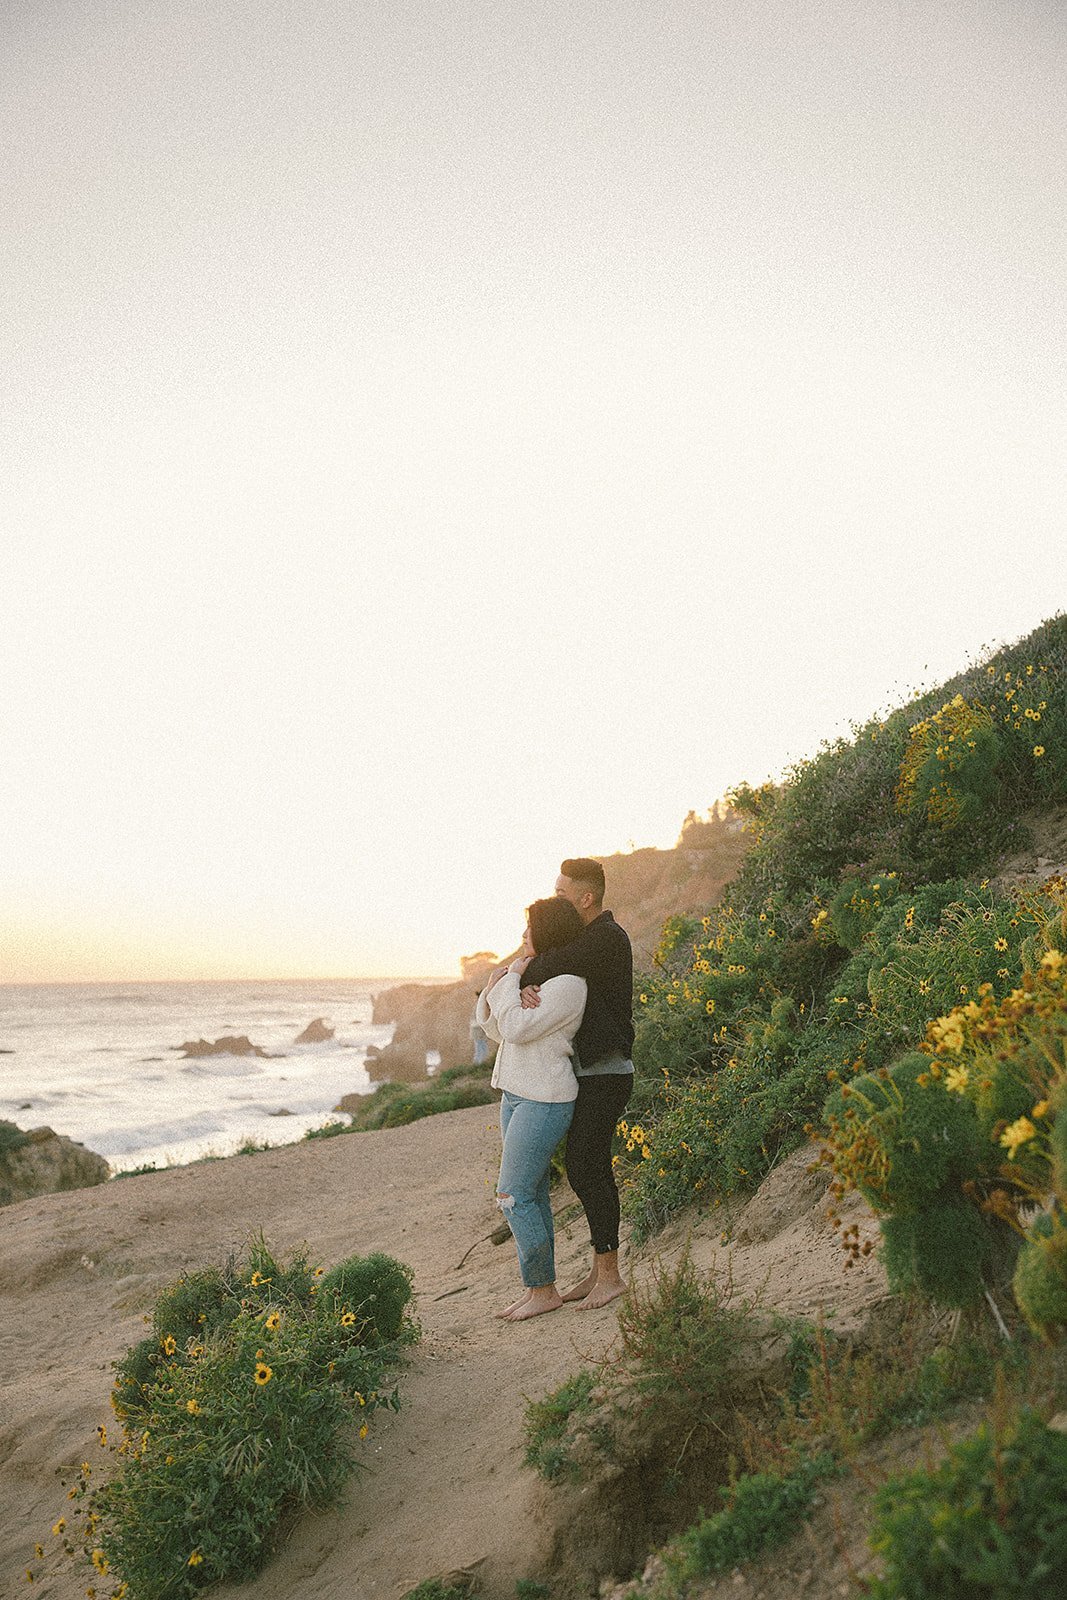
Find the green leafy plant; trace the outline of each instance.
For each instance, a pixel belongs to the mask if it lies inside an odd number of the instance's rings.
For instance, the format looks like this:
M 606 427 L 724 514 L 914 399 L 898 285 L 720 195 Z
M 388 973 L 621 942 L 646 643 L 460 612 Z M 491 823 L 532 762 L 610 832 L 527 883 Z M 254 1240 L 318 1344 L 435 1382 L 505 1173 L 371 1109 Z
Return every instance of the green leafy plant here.
M 1034 1411 L 1024 1410 L 1012 1423 L 983 1424 L 975 1433 L 953 1445 L 939 1468 L 919 1470 L 892 1478 L 878 1491 L 871 1545 L 884 1561 L 884 1574 L 868 1591 L 879 1600 L 981 1600 L 1034 1599 L 1067 1591 L 1067 1437 L 1051 1431 Z
M 698 1578 L 730 1569 L 787 1540 L 812 1509 L 820 1482 L 840 1470 L 834 1457 L 826 1451 L 815 1456 L 803 1458 L 790 1470 L 745 1474 L 720 1492 L 724 1508 L 695 1524 L 667 1547 L 664 1553 L 665 1568 L 675 1584 L 686 1584 Z

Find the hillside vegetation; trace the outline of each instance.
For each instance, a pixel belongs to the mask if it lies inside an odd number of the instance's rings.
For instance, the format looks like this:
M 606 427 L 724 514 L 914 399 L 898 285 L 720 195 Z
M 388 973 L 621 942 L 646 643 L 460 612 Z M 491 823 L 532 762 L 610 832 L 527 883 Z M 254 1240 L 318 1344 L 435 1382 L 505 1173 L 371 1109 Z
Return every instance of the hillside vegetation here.
M 1063 936 L 1063 885 L 1059 880 L 1008 890 L 995 881 L 999 862 L 1025 841 L 1025 816 L 1067 798 L 1067 617 L 1057 617 L 1028 638 L 799 764 L 780 786 L 739 786 L 729 799 L 746 817 L 750 847 L 723 903 L 699 915 L 669 918 L 650 969 L 636 983 L 637 1138 L 630 1118 L 619 1154 L 630 1170 L 627 1205 L 637 1235 L 646 1237 L 698 1193 L 750 1188 L 812 1126 L 824 1126 L 824 1104 L 833 1085 L 887 1065 L 925 1042 L 929 1024 L 963 1004 L 1000 1004 Z
M 860 1586 L 889 1600 L 926 1596 L 1040 1597 L 1067 1586 L 1067 1438 L 1062 1430 L 1067 1319 L 1067 886 L 1062 846 L 1067 797 L 1067 616 L 1057 616 L 1023 640 L 803 761 L 779 785 L 739 786 L 727 799 L 746 819 L 748 851 L 721 904 L 667 920 L 654 956 L 636 982 L 635 1098 L 617 1131 L 617 1156 L 633 1243 L 654 1243 L 665 1226 L 750 1193 L 788 1152 L 808 1141 L 841 1211 L 862 1199 L 880 1220 L 881 1244 L 839 1221 L 845 1268 L 878 1250 L 892 1291 L 926 1323 L 924 1339 L 869 1368 L 828 1334 L 808 1329 L 810 1363 L 769 1408 L 743 1425 L 748 1470 L 706 1497 L 713 1512 L 674 1537 L 640 1580 L 618 1592 L 662 1599 L 719 1593 L 717 1574 L 734 1572 L 732 1593 L 781 1595 L 768 1566 L 750 1588 L 743 1569 L 815 1512 L 825 1478 L 879 1476 L 862 1450 L 881 1396 L 896 1418 L 942 1415 L 969 1398 L 980 1410 L 940 1466 L 890 1474 L 868 1514 L 882 1572 Z M 684 1341 L 737 1352 L 759 1329 L 740 1330 L 714 1285 L 665 1280 L 634 1334 L 662 1380 L 674 1359 L 673 1405 L 703 1365 L 677 1354 Z M 567 1412 L 561 1433 L 578 1447 L 589 1426 L 590 1398 Z M 1034 872 L 1006 871 L 1044 838 L 1056 841 Z M 618 1372 L 599 1409 L 619 1407 Z M 703 1425 L 725 1427 L 723 1405 Z M 877 1432 L 895 1425 L 883 1410 Z

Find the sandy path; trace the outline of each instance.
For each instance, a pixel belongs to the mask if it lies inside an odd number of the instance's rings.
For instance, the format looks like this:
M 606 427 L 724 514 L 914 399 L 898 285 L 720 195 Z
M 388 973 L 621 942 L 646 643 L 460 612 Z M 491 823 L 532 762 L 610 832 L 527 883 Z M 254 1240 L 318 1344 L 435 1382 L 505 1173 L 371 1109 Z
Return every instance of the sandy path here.
M 523 1393 L 544 1394 L 581 1362 L 576 1345 L 603 1348 L 614 1332 L 614 1314 L 562 1312 L 517 1326 L 493 1320 L 491 1310 L 511 1296 L 518 1281 L 512 1249 L 485 1241 L 500 1219 L 493 1204 L 499 1136 L 492 1108 L 477 1108 L 386 1132 L 349 1136 L 114 1182 L 98 1188 L 28 1201 L 0 1212 L 0 1594 L 28 1591 L 23 1572 L 37 1538 L 49 1547 L 51 1525 L 67 1507 L 56 1471 L 102 1460 L 95 1426 L 110 1422 L 111 1362 L 144 1333 L 142 1315 L 179 1271 L 218 1261 L 259 1227 L 282 1255 L 303 1242 L 327 1265 L 353 1252 L 387 1251 L 413 1266 L 423 1337 L 401 1386 L 405 1407 L 397 1417 L 381 1412 L 363 1449 L 371 1471 L 354 1481 L 346 1510 L 302 1521 L 271 1568 L 240 1591 L 244 1596 L 305 1593 L 312 1572 L 315 1595 L 394 1597 L 424 1577 L 484 1559 L 487 1592 L 514 1595 L 513 1573 L 536 1558 L 535 1479 L 519 1469 Z M 57 1563 L 34 1593 L 83 1597 L 87 1572 Z M 584 1256 L 581 1231 L 561 1238 L 563 1267 L 577 1275 Z
M 50 1527 L 67 1506 L 56 1473 L 105 1458 L 96 1441 L 96 1425 L 110 1421 L 111 1363 L 144 1334 L 142 1316 L 181 1270 L 218 1262 L 259 1228 L 283 1256 L 302 1243 L 326 1265 L 355 1252 L 386 1251 L 413 1266 L 423 1338 L 402 1381 L 403 1411 L 379 1414 L 362 1449 L 369 1471 L 355 1479 L 344 1509 L 299 1520 L 270 1566 L 251 1583 L 214 1592 L 254 1600 L 393 1600 L 423 1578 L 477 1563 L 486 1600 L 513 1600 L 516 1577 L 537 1576 L 548 1530 L 539 1510 L 545 1492 L 521 1463 L 524 1395 L 543 1396 L 584 1363 L 600 1359 L 617 1333 L 615 1310 L 565 1310 L 521 1324 L 500 1323 L 490 1313 L 514 1293 L 518 1281 L 513 1249 L 487 1242 L 500 1217 L 493 1203 L 499 1141 L 494 1108 L 472 1108 L 394 1130 L 341 1137 L 116 1182 L 71 1194 L 44 1197 L 0 1210 L 0 1596 L 32 1593 L 81 1600 L 91 1574 L 64 1562 L 45 1559 L 43 1580 L 30 1591 L 23 1574 L 36 1539 L 51 1547 Z M 738 1289 L 784 1311 L 812 1313 L 830 1304 L 840 1328 L 861 1317 L 886 1290 L 874 1261 L 843 1278 L 841 1253 L 822 1215 L 820 1181 L 805 1177 L 802 1155 L 785 1164 L 734 1219 L 723 1209 L 677 1227 L 657 1241 L 657 1252 L 673 1256 L 692 1233 L 693 1258 L 706 1269 L 730 1263 Z M 563 1282 L 581 1275 L 588 1246 L 582 1219 L 559 1231 L 559 1268 Z

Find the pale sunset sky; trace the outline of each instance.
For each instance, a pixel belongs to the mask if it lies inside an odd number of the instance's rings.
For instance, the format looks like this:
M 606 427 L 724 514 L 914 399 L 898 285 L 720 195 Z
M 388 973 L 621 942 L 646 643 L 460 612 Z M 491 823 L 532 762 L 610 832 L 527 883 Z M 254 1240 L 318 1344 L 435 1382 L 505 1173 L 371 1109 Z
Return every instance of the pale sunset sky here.
M 1067 606 L 1065 426 L 1067 419 L 1067 8 L 1057 0 L 84 0 L 7 0 L 2 9 L 0 379 L 0 980 L 454 974 L 460 953 L 517 944 L 527 901 L 551 890 L 561 856 L 674 843 L 683 818 L 743 779 L 757 783 Z

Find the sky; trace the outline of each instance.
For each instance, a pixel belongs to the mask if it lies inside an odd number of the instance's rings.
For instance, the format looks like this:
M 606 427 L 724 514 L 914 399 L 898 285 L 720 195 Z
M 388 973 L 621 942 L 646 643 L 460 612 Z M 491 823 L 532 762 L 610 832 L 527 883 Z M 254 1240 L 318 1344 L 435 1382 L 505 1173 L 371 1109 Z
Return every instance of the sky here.
M 0 981 L 457 974 L 460 954 L 517 945 L 527 902 L 551 890 L 561 857 L 674 844 L 682 821 L 742 780 L 757 783 L 1065 608 L 1067 14 L 1059 0 L 316 0 L 5 0 L 0 33 Z

